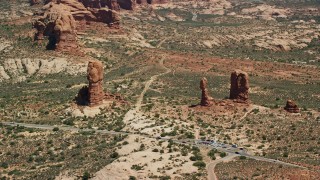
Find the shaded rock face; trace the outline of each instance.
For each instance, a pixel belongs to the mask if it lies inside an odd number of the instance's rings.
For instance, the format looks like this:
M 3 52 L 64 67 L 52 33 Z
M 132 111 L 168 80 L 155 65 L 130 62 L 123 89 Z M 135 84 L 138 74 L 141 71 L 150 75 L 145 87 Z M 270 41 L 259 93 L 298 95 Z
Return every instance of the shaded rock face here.
M 135 0 L 117 0 L 118 3 L 121 8 L 127 10 L 132 10 L 134 9 L 136 4 Z
M 295 102 L 291 100 L 287 100 L 286 106 L 284 108 L 285 110 L 291 113 L 299 113 L 300 111 L 300 110 Z
M 90 61 L 88 65 L 87 74 L 87 78 L 89 82 L 88 93 L 88 102 L 89 106 L 94 106 L 99 105 L 103 103 L 104 95 L 102 84 L 103 76 L 103 66 L 101 62 L 97 61 Z
M 75 99 L 77 104 L 80 105 L 86 106 L 89 105 L 89 96 L 88 98 L 89 91 L 88 86 L 83 86 L 79 91 L 76 97 L 76 99 Z
M 206 78 L 202 78 L 200 82 L 200 88 L 202 92 L 200 105 L 203 106 L 207 106 L 211 105 L 210 99 L 211 100 L 210 96 L 208 95 L 207 84 L 207 80 Z
M 228 98 L 236 100 L 240 102 L 245 102 L 248 100 L 249 88 L 249 79 L 247 73 L 240 70 L 235 70 L 235 71 L 231 73 L 231 78 L 230 97 Z

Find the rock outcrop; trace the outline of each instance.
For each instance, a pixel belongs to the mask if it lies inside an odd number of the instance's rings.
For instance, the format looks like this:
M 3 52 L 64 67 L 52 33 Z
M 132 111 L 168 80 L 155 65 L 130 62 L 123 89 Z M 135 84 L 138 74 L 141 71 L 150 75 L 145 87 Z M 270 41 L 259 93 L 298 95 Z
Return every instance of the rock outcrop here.
M 208 106 L 212 104 L 210 101 L 212 98 L 208 95 L 207 84 L 207 79 L 204 77 L 203 77 L 200 82 L 200 88 L 202 92 L 200 105 L 203 106 Z
M 82 30 L 86 29 L 86 25 L 92 22 L 99 22 L 107 24 L 114 27 L 118 27 L 120 20 L 118 12 L 119 8 L 115 0 L 109 0 L 103 1 L 98 0 L 94 1 L 88 0 L 87 1 L 83 0 L 79 2 L 78 0 L 49 0 L 46 5 L 42 8 L 43 12 L 39 14 L 38 18 L 34 22 L 32 26 L 38 30 L 35 35 L 35 39 L 39 41 L 43 40 L 45 36 L 49 38 L 49 42 L 46 49 L 54 49 L 54 50 L 71 52 L 74 54 L 80 54 L 79 48 L 77 41 L 77 30 Z
M 89 106 L 94 106 L 99 105 L 103 103 L 104 95 L 102 84 L 103 76 L 103 64 L 99 61 L 90 61 L 88 65 L 87 74 L 87 78 L 89 82 L 88 93 L 88 100 Z
M 295 102 L 291 100 L 287 100 L 286 105 L 284 108 L 285 110 L 291 113 L 299 113 L 300 111 L 300 110 Z
M 0 64 L 0 81 L 10 80 L 12 82 L 18 82 L 26 80 L 27 77 L 36 76 L 42 76 L 52 74 L 60 73 L 64 73 L 72 75 L 82 74 L 86 72 L 86 64 L 82 63 L 77 64 L 69 62 L 64 58 L 42 59 L 36 59 L 26 58 L 20 59 L 4 59 L 2 66 Z
M 61 51 L 74 52 L 76 53 L 79 47 L 77 42 L 76 27 L 76 23 L 74 18 L 70 11 L 64 9 L 64 6 L 60 4 L 50 4 L 49 6 L 45 7 L 46 9 L 42 15 L 35 21 L 33 25 L 37 30 L 35 39 L 41 41 L 46 35 L 49 39 L 49 42 L 46 49 L 51 49 Z
M 236 100 L 238 102 L 247 102 L 249 97 L 248 98 L 249 90 L 249 79 L 247 73 L 240 70 L 235 70 L 235 71 L 231 73 L 231 77 L 230 82 L 231 80 L 230 94 L 229 98 L 232 99 Z

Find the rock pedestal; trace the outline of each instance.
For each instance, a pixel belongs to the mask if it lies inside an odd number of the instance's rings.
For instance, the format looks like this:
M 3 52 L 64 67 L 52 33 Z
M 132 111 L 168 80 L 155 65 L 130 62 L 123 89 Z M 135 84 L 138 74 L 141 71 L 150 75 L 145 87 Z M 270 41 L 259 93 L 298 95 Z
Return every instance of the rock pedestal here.
M 203 106 L 207 106 L 211 105 L 210 99 L 211 100 L 212 98 L 208 95 L 207 84 L 207 80 L 205 77 L 201 79 L 200 84 L 200 88 L 202 92 L 200 105 Z
M 88 102 L 89 106 L 94 106 L 99 105 L 103 103 L 104 95 L 102 84 L 103 76 L 103 66 L 101 62 L 97 61 L 90 61 L 88 65 L 87 76 L 87 78 L 89 82 L 88 93 Z
M 300 111 L 300 110 L 295 102 L 291 100 L 287 100 L 286 106 L 284 108 L 285 110 L 291 113 L 299 113 Z
M 249 79 L 247 73 L 240 70 L 235 70 L 235 71 L 231 73 L 231 77 L 230 82 L 231 80 L 230 94 L 229 98 L 232 99 L 233 99 L 239 102 L 247 102 L 249 98 L 248 93 L 249 95 Z

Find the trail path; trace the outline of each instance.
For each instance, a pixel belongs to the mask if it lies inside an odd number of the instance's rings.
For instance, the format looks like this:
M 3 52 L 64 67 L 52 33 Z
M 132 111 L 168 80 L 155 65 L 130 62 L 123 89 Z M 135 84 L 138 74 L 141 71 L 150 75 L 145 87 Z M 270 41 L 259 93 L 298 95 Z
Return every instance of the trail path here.
M 165 56 L 163 55 L 159 62 L 160 67 L 166 70 L 165 71 L 165 72 L 155 75 L 152 76 L 145 84 L 145 86 L 143 90 L 139 96 L 136 102 L 135 107 L 135 108 L 128 111 L 125 115 L 123 121 L 126 123 L 140 115 L 141 115 L 140 110 L 143 100 L 144 97 L 146 92 L 149 90 L 151 85 L 158 77 L 168 73 L 172 70 L 164 66 L 164 62 Z

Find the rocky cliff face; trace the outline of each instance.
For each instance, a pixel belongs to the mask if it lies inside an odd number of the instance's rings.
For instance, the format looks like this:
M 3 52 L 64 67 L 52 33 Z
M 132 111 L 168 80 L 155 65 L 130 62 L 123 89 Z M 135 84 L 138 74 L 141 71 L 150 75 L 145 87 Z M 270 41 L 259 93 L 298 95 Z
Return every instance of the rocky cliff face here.
M 229 99 L 233 99 L 239 102 L 246 102 L 249 98 L 248 93 L 249 95 L 249 79 L 247 73 L 240 70 L 235 70 L 235 71 L 231 73 L 231 77 L 230 82 L 231 80 L 230 95 Z
M 293 100 L 287 100 L 286 105 L 284 108 L 285 110 L 291 113 L 299 113 L 300 111 L 300 110 L 297 105 Z

